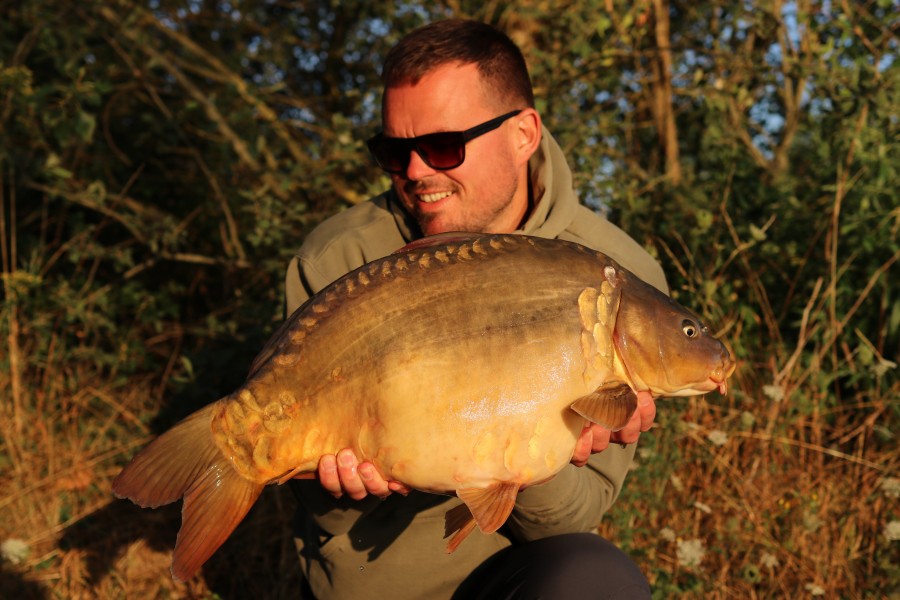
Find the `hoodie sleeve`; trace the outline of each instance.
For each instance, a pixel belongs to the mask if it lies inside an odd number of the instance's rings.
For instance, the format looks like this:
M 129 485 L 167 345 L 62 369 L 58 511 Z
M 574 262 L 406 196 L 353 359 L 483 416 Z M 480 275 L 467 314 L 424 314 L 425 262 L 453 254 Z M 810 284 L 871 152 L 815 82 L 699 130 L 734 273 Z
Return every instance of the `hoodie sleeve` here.
M 592 456 L 585 467 L 579 468 L 570 464 L 547 483 L 527 488 L 519 494 L 515 507 L 507 523 L 511 533 L 518 541 L 529 541 L 553 535 L 590 531 L 597 527 L 602 517 L 618 496 L 635 452 L 636 444 L 630 444 L 624 447 L 612 443 L 609 448 Z

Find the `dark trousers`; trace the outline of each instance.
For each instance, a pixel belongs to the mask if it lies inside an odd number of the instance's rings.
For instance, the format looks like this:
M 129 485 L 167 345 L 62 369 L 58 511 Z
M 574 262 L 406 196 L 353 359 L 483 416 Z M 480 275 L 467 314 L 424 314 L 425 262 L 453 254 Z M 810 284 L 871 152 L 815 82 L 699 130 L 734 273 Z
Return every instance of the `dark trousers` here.
M 598 535 L 586 533 L 576 533 L 555 536 L 509 547 L 492 556 L 483 563 L 462 583 L 453 597 L 454 600 L 484 599 L 549 600 L 613 600 L 649 599 L 651 595 L 648 582 L 637 566 L 626 554 Z

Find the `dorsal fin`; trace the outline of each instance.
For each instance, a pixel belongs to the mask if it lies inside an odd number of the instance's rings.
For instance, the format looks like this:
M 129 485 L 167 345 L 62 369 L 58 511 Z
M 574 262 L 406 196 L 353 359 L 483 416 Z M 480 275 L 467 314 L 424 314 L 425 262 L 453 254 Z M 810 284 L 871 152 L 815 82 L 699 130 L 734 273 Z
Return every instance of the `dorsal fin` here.
M 249 381 L 259 370 L 265 363 L 275 355 L 282 340 L 282 338 L 300 317 L 307 305 L 312 302 L 315 298 L 310 298 L 297 309 L 286 319 L 281 323 L 274 333 L 270 336 L 261 350 L 252 361 L 246 379 Z
M 286 319 L 268 339 L 263 347 L 251 362 L 246 379 L 248 381 L 253 378 L 262 366 L 270 359 L 274 356 L 278 349 L 278 346 L 281 340 L 281 336 L 288 330 L 293 322 L 293 319 Z
M 413 241 L 392 253 L 394 254 L 414 250 L 419 250 L 452 243 L 462 243 L 474 240 L 479 238 L 486 237 L 486 234 L 465 232 L 446 232 L 424 237 Z

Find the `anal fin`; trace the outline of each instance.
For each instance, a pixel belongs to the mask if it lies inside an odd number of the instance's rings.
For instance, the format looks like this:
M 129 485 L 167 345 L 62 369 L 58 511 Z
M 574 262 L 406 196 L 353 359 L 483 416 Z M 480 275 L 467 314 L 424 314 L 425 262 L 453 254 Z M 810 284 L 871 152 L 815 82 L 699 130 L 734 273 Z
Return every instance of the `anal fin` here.
M 590 421 L 603 426 L 613 431 L 617 431 L 626 425 L 637 407 L 637 397 L 631 387 L 622 382 L 609 382 L 600 386 L 593 392 L 578 399 L 570 405 L 571 409 Z
M 520 485 L 515 482 L 497 482 L 485 488 L 461 488 L 456 491 L 457 495 L 465 504 L 447 512 L 445 532 L 458 530 L 448 543 L 448 552 L 453 552 L 474 528 L 476 524 L 481 531 L 486 534 L 493 533 L 503 525 L 513 509 Z M 467 517 L 462 511 L 464 507 L 471 516 Z

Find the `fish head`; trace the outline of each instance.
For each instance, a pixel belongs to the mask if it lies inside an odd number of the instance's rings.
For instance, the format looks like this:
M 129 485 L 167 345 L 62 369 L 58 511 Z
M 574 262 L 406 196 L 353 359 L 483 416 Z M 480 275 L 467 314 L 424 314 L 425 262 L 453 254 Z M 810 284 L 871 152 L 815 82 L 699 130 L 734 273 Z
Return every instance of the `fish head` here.
M 702 394 L 717 389 L 723 394 L 727 392 L 727 379 L 735 369 L 735 363 L 725 345 L 711 334 L 709 328 L 693 313 L 643 281 L 631 276 L 623 282 L 620 302 L 613 335 L 617 355 L 636 391 L 648 390 L 655 396 L 686 396 Z

